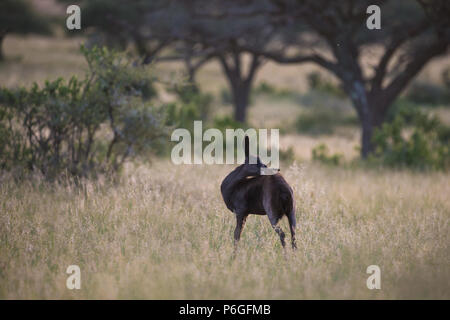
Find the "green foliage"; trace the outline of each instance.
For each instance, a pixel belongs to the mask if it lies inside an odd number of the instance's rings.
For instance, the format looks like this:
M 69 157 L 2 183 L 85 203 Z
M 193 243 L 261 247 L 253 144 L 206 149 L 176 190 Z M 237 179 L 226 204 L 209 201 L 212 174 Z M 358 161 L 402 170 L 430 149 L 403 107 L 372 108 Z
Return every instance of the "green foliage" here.
M 266 82 L 262 81 L 254 90 L 255 93 L 260 94 L 275 94 L 277 93 L 277 89 L 271 85 Z
M 332 114 L 328 111 L 319 111 L 314 112 L 312 111 L 300 114 L 297 119 L 295 125 L 298 132 L 312 135 L 323 134 L 331 134 L 333 131 L 334 123 L 334 119 Z
M 386 122 L 392 122 L 400 114 L 407 125 L 411 124 L 416 113 L 419 112 L 420 107 L 409 99 L 405 97 L 398 97 L 392 105 L 388 110 L 386 117 Z
M 291 98 L 296 96 L 296 93 L 286 89 L 281 89 L 277 88 L 266 82 L 263 81 L 251 92 L 255 95 L 265 95 L 271 97 L 280 99 L 285 98 Z
M 320 144 L 313 148 L 312 153 L 312 159 L 328 165 L 337 165 L 341 164 L 343 157 L 343 155 L 338 153 L 332 154 L 329 153 L 329 150 L 327 145 L 323 143 Z
M 229 89 L 227 88 L 222 88 L 220 92 L 220 97 L 222 104 L 227 105 L 231 105 L 233 102 L 233 97 Z
M 241 129 L 245 130 L 249 129 L 249 128 L 248 124 L 242 123 L 235 120 L 230 116 L 216 116 L 212 122 L 212 124 L 211 128 L 219 129 L 222 133 L 224 138 L 223 141 L 223 147 L 225 151 L 226 149 L 226 129 Z M 238 147 L 236 143 L 234 149 L 235 155 Z
M 312 72 L 308 74 L 307 79 L 309 85 L 309 89 L 317 91 L 321 93 L 337 97 L 342 99 L 346 97 L 346 95 L 344 91 L 339 87 L 330 81 L 326 80 L 322 76 L 319 72 Z
M 193 130 L 193 122 L 196 120 L 206 121 L 210 115 L 213 98 L 211 95 L 200 92 L 196 86 L 191 84 L 186 84 L 182 85 L 177 85 L 170 89 L 171 92 L 175 94 L 177 98 L 177 102 L 168 104 L 166 107 L 167 118 L 166 119 L 166 125 L 173 126 L 179 128 L 185 128 L 191 131 Z
M 241 128 L 244 130 L 248 129 L 247 125 L 237 121 L 232 118 L 233 117 L 227 116 L 223 116 L 225 117 L 218 117 L 214 118 L 213 125 L 213 127 L 218 129 L 224 133 L 226 129 L 236 129 Z
M 380 162 L 388 166 L 401 167 L 401 166 L 419 169 L 447 169 L 450 164 L 449 135 L 450 129 L 439 122 L 438 118 L 429 115 L 419 110 L 412 110 L 399 112 L 395 118 L 390 122 L 386 122 L 383 126 L 375 131 L 373 139 L 375 150 L 371 160 Z M 407 126 L 408 121 L 412 126 Z
M 287 164 L 292 164 L 295 160 L 295 153 L 292 145 L 285 150 L 279 150 L 279 156 L 281 161 L 286 163 Z
M 46 177 L 53 178 L 64 170 L 76 176 L 92 174 L 102 171 L 118 170 L 127 159 L 138 156 L 143 156 L 157 149 L 162 139 L 166 134 L 161 110 L 143 103 L 155 95 L 152 85 L 155 80 L 147 75 L 147 70 L 134 68 L 126 57 L 106 49 L 95 48 L 91 50 L 82 49 L 90 69 L 82 81 L 73 76 L 67 83 L 62 79 L 46 82 L 42 89 L 36 83 L 29 89 L 21 88 L 14 90 L 0 89 L 0 130 L 6 138 L 0 140 L 0 166 L 5 169 L 16 167 L 40 170 Z
M 338 125 L 344 126 L 353 125 L 357 125 L 358 119 L 354 116 L 347 115 L 342 112 L 338 110 L 329 110 L 322 108 L 316 107 L 318 108 L 313 108 L 299 115 L 295 123 L 295 127 L 299 133 L 313 135 L 328 134 L 332 134 Z

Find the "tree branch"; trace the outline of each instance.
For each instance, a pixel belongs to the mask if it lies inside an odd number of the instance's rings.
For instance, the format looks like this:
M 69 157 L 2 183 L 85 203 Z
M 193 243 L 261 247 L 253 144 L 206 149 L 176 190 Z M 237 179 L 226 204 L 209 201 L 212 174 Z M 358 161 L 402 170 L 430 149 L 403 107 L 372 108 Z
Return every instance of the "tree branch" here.
M 421 33 L 429 26 L 429 22 L 426 20 L 422 20 L 411 28 L 406 28 L 403 26 L 398 30 L 393 30 L 394 38 L 391 42 L 387 47 L 382 57 L 379 62 L 378 67 L 374 76 L 371 81 L 371 90 L 373 91 L 380 90 L 385 76 L 387 72 L 387 68 L 391 59 L 394 55 L 397 50 L 409 39 L 416 36 Z M 406 30 L 406 32 L 403 31 Z
M 275 53 L 257 49 L 251 48 L 246 48 L 246 50 L 258 56 L 262 56 L 266 58 L 270 59 L 276 62 L 284 64 L 293 64 L 311 62 L 315 63 L 332 72 L 336 74 L 338 73 L 338 65 L 317 54 L 304 55 L 300 55 L 289 57 L 279 53 Z
M 247 83 L 251 83 L 257 70 L 261 63 L 261 60 L 259 55 L 253 54 L 252 59 L 252 61 L 249 68 L 249 71 L 244 81 Z
M 388 106 L 406 86 L 412 78 L 416 76 L 427 62 L 433 58 L 441 54 L 445 53 L 448 48 L 448 42 L 441 41 L 437 40 L 434 44 L 425 48 L 416 54 L 410 62 L 406 66 L 404 70 L 395 78 L 389 83 L 383 91 L 383 94 L 385 102 L 384 105 Z

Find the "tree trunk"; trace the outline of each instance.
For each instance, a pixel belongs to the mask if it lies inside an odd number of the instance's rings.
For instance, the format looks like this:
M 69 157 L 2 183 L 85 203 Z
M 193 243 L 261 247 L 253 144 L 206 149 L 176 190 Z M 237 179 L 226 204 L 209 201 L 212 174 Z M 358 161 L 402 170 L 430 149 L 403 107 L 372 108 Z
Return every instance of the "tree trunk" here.
M 362 138 L 361 136 L 362 143 L 361 154 L 362 158 L 366 159 L 374 150 L 373 139 L 373 135 L 376 129 L 381 127 L 385 120 L 386 111 L 379 110 L 375 110 L 375 108 L 371 108 L 371 112 L 369 118 L 364 121 L 361 121 L 362 125 Z
M 234 119 L 239 122 L 244 123 L 246 122 L 247 109 L 249 100 L 249 96 L 250 90 L 249 86 L 244 83 L 234 84 L 232 91 L 234 107 Z
M 361 82 L 356 81 L 350 86 L 351 90 L 350 95 L 355 108 L 356 109 L 360 120 L 362 132 L 361 133 L 361 157 L 365 159 L 374 151 L 373 136 L 375 129 L 380 127 L 383 123 L 389 106 L 380 96 L 369 95 L 365 89 Z
M 187 72 L 188 80 L 186 81 L 196 87 L 197 87 L 196 80 L 196 73 L 198 69 L 199 68 L 194 67 L 194 66 L 189 58 L 187 58 L 186 60 L 185 58 L 185 63 Z
M 236 51 L 231 54 L 232 60 L 227 62 L 227 58 L 222 55 L 218 56 L 228 80 L 233 98 L 234 110 L 234 119 L 239 122 L 245 123 L 246 119 L 246 113 L 249 102 L 249 97 L 254 77 L 262 62 L 258 55 L 253 54 L 249 69 L 246 75 L 243 74 L 241 66 L 241 56 L 242 52 Z
M 362 124 L 361 145 L 361 157 L 365 159 L 367 158 L 369 154 L 373 151 L 373 146 L 372 142 L 373 132 L 374 128 L 370 122 L 362 120 Z
M 4 34 L 0 34 L 0 61 L 4 61 L 5 57 L 3 51 L 3 41 L 5 36 Z

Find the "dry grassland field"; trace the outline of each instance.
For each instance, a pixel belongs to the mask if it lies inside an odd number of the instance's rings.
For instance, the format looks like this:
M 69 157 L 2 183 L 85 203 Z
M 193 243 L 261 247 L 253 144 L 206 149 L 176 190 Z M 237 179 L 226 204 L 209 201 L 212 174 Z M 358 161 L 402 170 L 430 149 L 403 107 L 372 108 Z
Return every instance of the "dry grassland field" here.
M 449 298 L 449 247 L 450 241 L 448 188 L 449 176 L 441 174 L 424 175 L 401 172 L 330 169 L 308 164 L 285 168 L 285 177 L 292 185 L 297 203 L 298 249 L 295 254 L 288 248 L 285 257 L 279 242 L 266 217 L 250 216 L 244 230 L 237 257 L 232 259 L 233 250 L 232 235 L 235 219 L 224 205 L 218 190 L 219 182 L 231 169 L 224 166 L 174 166 L 164 161 L 136 168 L 129 168 L 119 183 L 85 182 L 82 187 L 48 185 L 38 180 L 18 186 L 2 178 L 1 191 L 1 276 L 0 297 L 4 298 L 175 299 L 265 299 L 444 298 Z M 78 264 L 82 272 L 82 290 L 67 290 L 65 268 L 72 264 Z M 382 290 L 368 290 L 366 268 L 373 264 L 379 265 L 382 273 Z M 287 222 L 283 221 L 282 227 L 287 230 Z
M 245 225 L 237 254 L 233 259 L 233 236 L 235 217 L 225 206 L 220 193 L 220 182 L 235 167 L 226 165 L 174 165 L 169 158 L 155 158 L 145 163 L 128 163 L 117 179 L 82 180 L 77 186 L 71 181 L 50 183 L 38 176 L 17 184 L 9 173 L 0 175 L 0 299 L 319 299 L 450 299 L 450 174 L 444 171 L 430 172 L 347 165 L 341 166 L 326 166 L 311 160 L 311 149 L 322 141 L 328 144 L 332 152 L 341 152 L 348 163 L 358 155 L 359 130 L 357 126 L 340 129 L 330 135 L 309 136 L 291 132 L 280 135 L 281 148 L 293 147 L 296 161 L 282 164 L 281 172 L 295 191 L 298 251 L 293 252 L 289 247 L 284 251 L 266 216 L 250 215 Z M 29 84 L 61 76 L 82 75 L 86 66 L 78 50 L 81 39 L 33 37 L 27 38 L 10 36 L 5 41 L 5 54 L 13 60 L 0 66 L 0 84 L 10 87 Z M 286 128 L 306 107 L 292 101 L 257 98 L 250 109 L 250 122 L 256 127 Z M 308 65 L 285 68 L 269 63 L 261 71 L 257 82 L 266 81 L 277 87 L 305 90 L 305 75 L 316 68 Z M 210 63 L 199 74 L 199 82 L 206 91 L 218 93 L 226 84 L 216 63 Z M 81 290 L 68 290 L 66 286 L 68 265 L 79 265 L 81 272 Z M 381 271 L 381 290 L 368 290 L 366 268 L 377 264 Z M 419 76 L 431 79 L 450 60 L 446 57 L 430 64 Z M 231 113 L 231 107 L 215 101 L 215 113 Z M 434 109 L 446 122 L 449 118 L 448 107 Z M 280 226 L 289 233 L 285 217 Z M 176 64 L 156 68 L 177 69 Z

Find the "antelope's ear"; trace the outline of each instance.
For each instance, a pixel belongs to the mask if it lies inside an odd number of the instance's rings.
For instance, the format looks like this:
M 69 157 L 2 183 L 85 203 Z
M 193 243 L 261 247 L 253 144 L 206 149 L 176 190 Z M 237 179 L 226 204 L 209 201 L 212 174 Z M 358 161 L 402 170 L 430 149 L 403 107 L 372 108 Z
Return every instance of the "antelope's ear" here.
M 249 156 L 249 138 L 246 134 L 244 141 L 245 158 L 246 162 L 248 162 Z

